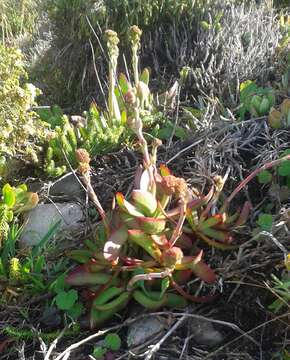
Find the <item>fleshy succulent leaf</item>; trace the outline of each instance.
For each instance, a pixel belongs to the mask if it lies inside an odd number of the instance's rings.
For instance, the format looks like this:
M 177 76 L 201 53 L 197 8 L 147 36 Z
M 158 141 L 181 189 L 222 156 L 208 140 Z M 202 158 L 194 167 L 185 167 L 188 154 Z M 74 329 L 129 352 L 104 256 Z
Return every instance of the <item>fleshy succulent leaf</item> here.
M 126 228 L 125 226 L 121 226 L 116 230 L 113 231 L 109 237 L 108 241 L 105 243 L 103 252 L 104 254 L 104 258 L 109 261 L 115 261 L 117 260 L 122 246 L 126 241 L 128 237 L 128 233 Z
M 144 215 L 135 208 L 132 204 L 125 200 L 125 198 L 123 194 L 121 193 L 117 193 L 116 195 L 116 199 L 118 206 L 129 214 L 133 216 L 139 217 L 143 217 Z
M 140 217 L 137 219 L 140 229 L 144 231 L 145 233 L 154 235 L 155 234 L 160 234 L 165 228 L 166 224 L 166 220 L 164 219 L 148 217 Z
M 202 280 L 208 283 L 214 283 L 216 280 L 216 275 L 214 271 L 206 264 L 201 260 L 202 261 L 200 261 L 192 266 L 192 270 L 194 274 Z
M 132 195 L 132 197 L 134 204 L 136 208 L 147 216 L 153 216 L 157 208 L 157 202 L 155 198 L 150 192 L 142 190 L 133 190 Z
M 147 234 L 141 230 L 137 230 L 136 229 L 132 230 L 128 230 L 129 238 L 130 241 L 132 241 L 141 247 L 156 260 L 159 261 L 161 257 L 161 252 L 157 245 L 155 244 L 150 235 Z
M 99 273 L 91 273 L 85 268 L 86 267 L 82 265 L 77 267 L 65 278 L 65 282 L 70 285 L 75 286 L 83 286 L 90 285 L 105 284 L 109 281 L 110 281 L 111 277 L 109 274 Z

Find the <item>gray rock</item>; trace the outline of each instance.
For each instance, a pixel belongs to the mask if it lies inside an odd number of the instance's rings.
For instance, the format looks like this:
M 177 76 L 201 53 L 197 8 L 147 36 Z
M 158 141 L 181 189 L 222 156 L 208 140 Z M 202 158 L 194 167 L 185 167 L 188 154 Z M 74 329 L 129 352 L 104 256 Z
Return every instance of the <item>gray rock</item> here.
M 81 206 L 75 203 L 57 203 L 55 204 L 40 204 L 32 210 L 26 214 L 25 225 L 21 236 L 20 241 L 21 246 L 30 246 L 38 244 L 40 241 L 46 234 L 50 228 L 60 220 L 62 220 L 58 230 L 66 230 L 71 231 L 76 229 L 80 227 L 83 220 L 84 216 Z
M 218 331 L 213 326 L 212 322 L 203 320 L 201 319 L 190 319 L 189 321 L 191 333 L 193 335 L 193 339 L 197 344 L 212 347 L 216 346 L 222 343 L 224 339 L 223 335 Z
M 165 326 L 159 318 L 149 317 L 137 321 L 130 325 L 128 329 L 127 342 L 129 348 L 137 346 L 143 344 L 147 341 L 157 336 L 165 330 Z
M 69 173 L 61 177 L 61 178 L 54 182 L 50 188 L 50 195 L 63 195 L 71 197 L 72 196 L 80 196 L 83 191 L 83 189 L 80 184 L 79 182 L 73 173 Z

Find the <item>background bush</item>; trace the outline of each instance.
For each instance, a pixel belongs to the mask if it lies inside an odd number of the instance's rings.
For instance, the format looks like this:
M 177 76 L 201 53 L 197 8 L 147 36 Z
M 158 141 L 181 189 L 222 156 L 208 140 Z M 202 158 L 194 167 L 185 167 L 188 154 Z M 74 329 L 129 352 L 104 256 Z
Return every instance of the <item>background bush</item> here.
M 29 146 L 29 136 L 36 136 L 41 126 L 36 114 L 31 111 L 31 107 L 34 103 L 38 90 L 31 84 L 25 83 L 25 79 L 27 78 L 27 74 L 24 68 L 22 55 L 19 50 L 9 47 L 0 44 L 0 120 L 0 155 L 6 154 L 13 155 L 20 149 L 22 145 Z
M 152 0 L 141 2 L 130 0 L 48 0 L 47 10 L 52 33 L 52 39 L 50 47 L 43 55 L 32 71 L 46 95 L 46 102 L 57 103 L 66 108 L 78 109 L 88 105 L 93 97 L 98 103 L 102 101 L 95 72 L 92 52 L 94 52 L 95 64 L 100 80 L 105 82 L 107 62 L 99 44 L 103 46 L 102 33 L 105 29 L 110 28 L 118 32 L 123 48 L 119 50 L 128 58 L 127 28 L 135 23 L 143 30 L 141 56 L 142 66 L 151 66 L 153 78 L 158 79 L 155 86 L 162 87 L 161 79 L 165 72 L 177 77 L 182 67 L 191 66 L 194 81 L 189 85 L 193 93 L 205 91 L 220 95 L 229 90 L 226 84 L 234 79 L 234 92 L 238 82 L 256 75 L 264 80 L 269 72 L 269 62 L 279 37 L 279 31 L 274 19 L 274 12 L 271 6 L 265 5 L 256 6 L 256 2 L 237 1 L 189 0 L 168 1 Z M 211 27 L 208 31 L 201 27 L 202 22 L 208 23 Z M 96 38 L 87 20 L 88 18 L 99 40 Z M 168 85 L 168 79 L 163 83 Z

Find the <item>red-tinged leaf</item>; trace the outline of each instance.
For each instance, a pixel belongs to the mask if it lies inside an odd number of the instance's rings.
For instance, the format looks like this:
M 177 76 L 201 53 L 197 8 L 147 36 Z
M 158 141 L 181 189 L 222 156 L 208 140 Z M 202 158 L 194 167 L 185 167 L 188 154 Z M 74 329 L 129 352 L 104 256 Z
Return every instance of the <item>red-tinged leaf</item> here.
M 160 167 L 160 172 L 163 178 L 164 177 L 171 175 L 171 173 L 169 169 L 165 164 L 161 164 Z
M 198 254 L 195 256 L 184 256 L 182 259 L 181 263 L 176 265 L 176 270 L 181 270 L 192 269 L 193 265 L 194 265 L 200 261 L 203 253 L 201 249 Z
M 241 212 L 239 217 L 236 223 L 235 222 L 235 226 L 240 226 L 245 224 L 249 215 L 250 212 L 252 208 L 252 205 L 248 200 L 244 205 Z
M 108 274 L 100 273 L 91 273 L 83 266 L 78 266 L 65 278 L 65 282 L 70 285 L 75 286 L 85 286 L 106 284 L 111 278 L 112 277 Z
M 178 239 L 175 244 L 177 246 L 181 248 L 182 249 L 191 249 L 193 245 L 193 242 L 191 238 L 187 235 L 183 233 Z
M 151 237 L 151 236 L 145 233 L 141 230 L 137 230 L 136 229 L 132 230 L 128 230 L 129 240 L 132 241 L 141 247 L 156 260 L 160 261 L 162 255 L 160 250 Z
M 186 270 L 176 271 L 175 270 L 173 277 L 176 282 L 181 285 L 186 284 L 191 278 L 193 273 L 191 269 L 184 269 Z
M 209 245 L 222 250 L 231 250 L 236 249 L 240 246 L 237 245 L 234 245 L 224 244 L 213 240 L 204 235 L 205 234 L 200 233 L 197 235 Z
M 206 264 L 205 264 L 202 260 L 197 263 L 193 265 L 192 270 L 194 274 L 202 280 L 208 283 L 214 283 L 216 280 L 216 275 L 214 271 Z
M 164 219 L 148 217 L 140 217 L 137 219 L 140 229 L 142 230 L 146 233 L 152 235 L 161 233 L 165 228 L 166 224 L 166 220 Z
M 129 214 L 133 216 L 139 217 L 143 217 L 145 215 L 140 212 L 131 204 L 127 201 L 125 199 L 124 195 L 121 193 L 117 193 L 116 195 L 116 199 L 118 206 Z
M 218 230 L 211 228 L 205 228 L 200 231 L 199 230 L 199 234 L 201 232 L 207 236 L 214 239 L 215 240 L 217 240 L 223 243 L 229 243 L 230 241 L 230 234 L 226 231 Z
M 132 193 L 132 197 L 134 204 L 136 208 L 147 216 L 153 216 L 157 208 L 157 202 L 155 197 L 149 191 L 139 190 L 133 190 Z
M 109 261 L 117 261 L 118 259 L 121 248 L 126 241 L 127 241 L 128 235 L 127 229 L 125 226 L 121 226 L 116 230 L 112 232 L 104 246 L 103 252 L 104 256 L 105 259 Z
M 94 260 L 96 259 L 91 259 L 86 265 L 86 270 L 87 268 L 89 272 L 94 273 L 101 271 L 110 267 L 111 267 L 111 263 L 107 262 L 107 264 L 105 264 L 101 262 Z
M 214 227 L 216 225 L 222 224 L 224 221 L 224 216 L 221 214 L 217 214 L 205 220 L 198 225 L 198 229 L 202 231 L 203 231 L 208 228 Z

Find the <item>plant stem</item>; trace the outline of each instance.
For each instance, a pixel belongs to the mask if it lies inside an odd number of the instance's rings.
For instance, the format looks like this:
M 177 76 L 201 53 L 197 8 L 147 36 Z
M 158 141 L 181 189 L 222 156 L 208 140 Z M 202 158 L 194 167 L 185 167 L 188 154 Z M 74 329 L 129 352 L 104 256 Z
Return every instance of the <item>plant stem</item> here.
M 279 165 L 283 162 L 287 160 L 290 160 L 290 155 L 288 155 L 284 157 L 267 163 L 255 170 L 242 181 L 240 183 L 234 190 L 231 194 L 225 201 L 223 208 L 226 208 L 237 194 L 255 177 L 261 172 L 265 170 L 269 169 L 275 166 Z

